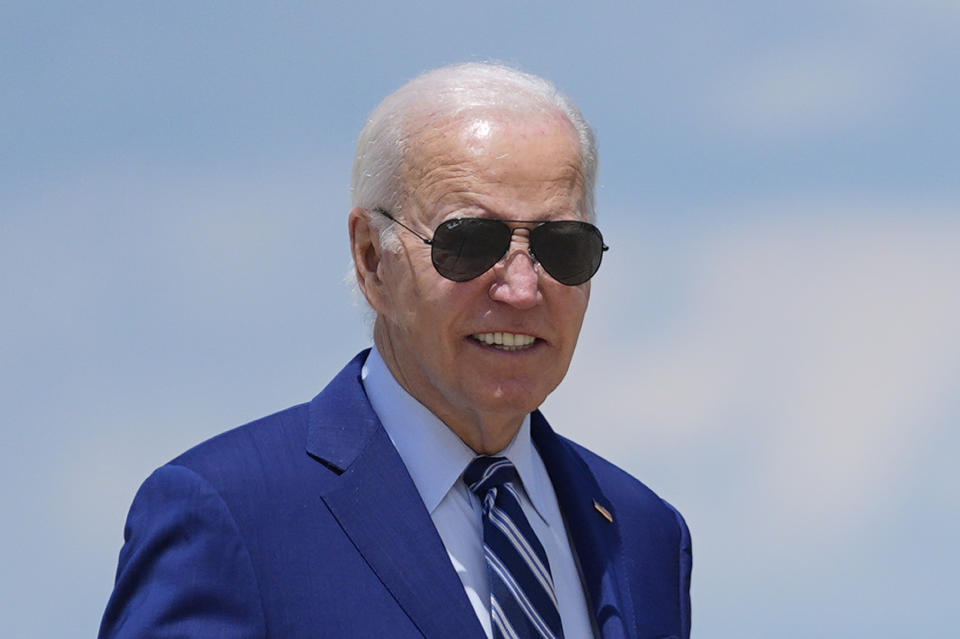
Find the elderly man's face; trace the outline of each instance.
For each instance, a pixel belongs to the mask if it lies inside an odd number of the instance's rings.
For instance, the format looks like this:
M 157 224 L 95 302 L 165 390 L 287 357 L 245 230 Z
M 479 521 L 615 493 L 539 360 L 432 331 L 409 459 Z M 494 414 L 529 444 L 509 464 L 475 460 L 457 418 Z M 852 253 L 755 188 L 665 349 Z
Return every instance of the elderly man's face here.
M 527 230 L 516 231 L 507 255 L 488 272 L 468 282 L 454 282 L 441 277 L 432 266 L 430 248 L 407 231 L 396 229 L 404 246 L 401 252 L 380 251 L 374 295 L 363 286 L 379 315 L 375 336 L 384 358 L 402 385 L 478 452 L 497 452 L 510 442 L 524 415 L 538 407 L 566 375 L 589 299 L 590 283 L 572 287 L 555 282 L 528 254 Z M 580 219 L 583 185 L 577 141 L 572 127 L 558 115 L 513 116 L 494 113 L 460 118 L 432 128 L 415 138 L 405 161 L 405 180 L 410 193 L 402 210 L 394 211 L 398 219 L 430 238 L 440 222 L 456 217 L 485 217 L 518 220 Z M 503 334 L 514 346 L 489 345 L 489 334 Z

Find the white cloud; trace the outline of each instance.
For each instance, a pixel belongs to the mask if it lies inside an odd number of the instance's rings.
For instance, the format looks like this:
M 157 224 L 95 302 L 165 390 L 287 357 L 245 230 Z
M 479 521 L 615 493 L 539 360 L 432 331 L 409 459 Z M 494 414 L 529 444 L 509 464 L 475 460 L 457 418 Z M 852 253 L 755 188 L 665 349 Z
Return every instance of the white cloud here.
M 858 51 L 845 42 L 812 48 L 778 52 L 746 64 L 739 64 L 735 75 L 723 78 L 723 84 L 714 88 L 714 94 L 703 103 L 712 110 L 716 109 L 722 123 L 767 134 L 801 135 L 814 129 L 838 127 L 873 120 L 878 106 L 884 108 L 896 94 L 887 66 L 878 67 L 875 60 L 865 51 Z
M 960 362 L 960 223 L 944 209 L 892 211 L 877 206 L 871 218 L 844 207 L 818 205 L 816 215 L 804 215 L 802 206 L 783 219 L 714 231 L 679 244 L 655 245 L 639 236 L 618 240 L 671 265 L 676 301 L 655 308 L 649 282 L 631 282 L 628 256 L 620 268 L 610 267 L 598 281 L 584 342 L 570 377 L 547 407 L 564 431 L 612 456 L 644 478 L 644 467 L 686 485 L 656 486 L 695 495 L 704 518 L 719 495 L 739 495 L 739 501 L 722 505 L 739 513 L 714 522 L 732 534 L 747 522 L 799 536 L 822 532 L 825 520 L 852 532 L 901 498 L 896 487 L 923 463 L 922 454 L 955 408 Z M 643 330 L 645 315 L 665 313 L 656 326 Z M 622 320 L 633 316 L 634 333 Z M 670 464 L 685 470 L 671 473 Z
M 918 3 L 856 1 L 834 5 L 818 19 L 813 19 L 817 11 L 798 9 L 794 19 L 799 23 L 794 30 L 772 31 L 768 40 L 757 40 L 746 56 L 732 56 L 718 69 L 700 101 L 706 119 L 725 131 L 729 127 L 735 133 L 778 142 L 784 139 L 805 139 L 813 133 L 850 132 L 864 127 L 881 126 L 901 127 L 905 118 L 913 118 L 922 105 L 941 99 L 955 90 L 934 79 L 946 66 L 960 34 L 960 4 L 934 1 Z

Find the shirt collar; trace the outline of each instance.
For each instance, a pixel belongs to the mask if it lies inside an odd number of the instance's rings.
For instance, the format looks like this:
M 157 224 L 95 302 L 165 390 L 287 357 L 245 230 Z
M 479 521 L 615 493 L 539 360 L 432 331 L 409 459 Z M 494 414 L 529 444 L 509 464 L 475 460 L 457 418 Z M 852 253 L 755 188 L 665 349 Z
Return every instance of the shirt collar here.
M 476 453 L 426 407 L 409 394 L 395 379 L 375 346 L 371 350 L 362 368 L 361 379 L 370 402 L 406 467 L 428 511 L 432 513 L 452 487 L 459 481 L 468 464 L 476 457 Z M 518 433 L 506 448 L 496 455 L 507 457 L 515 466 L 526 493 L 538 514 L 546 523 L 545 510 L 546 487 L 542 483 L 548 480 L 545 472 L 535 472 L 542 464 L 530 437 L 530 417 L 528 413 L 524 418 Z
M 428 511 L 432 513 L 449 490 L 459 478 L 466 466 L 475 454 L 462 440 L 428 409 L 403 389 L 393 376 L 375 346 L 368 356 L 362 370 L 361 377 L 370 402 L 406 467 Z
M 538 466 L 542 468 L 542 463 L 536 450 L 532 443 L 530 432 L 530 414 L 524 417 L 520 430 L 514 438 L 503 451 L 497 454 L 510 460 L 515 467 L 519 476 L 524 490 L 537 513 L 546 524 L 550 523 L 545 515 L 546 496 L 543 482 L 547 477 L 545 472 L 535 472 Z

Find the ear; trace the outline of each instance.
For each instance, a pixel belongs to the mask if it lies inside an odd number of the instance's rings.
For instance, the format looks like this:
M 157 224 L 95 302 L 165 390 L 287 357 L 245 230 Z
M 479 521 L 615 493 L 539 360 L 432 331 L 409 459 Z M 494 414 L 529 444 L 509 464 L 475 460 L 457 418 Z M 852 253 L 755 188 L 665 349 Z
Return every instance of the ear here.
M 384 311 L 384 298 L 385 286 L 380 276 L 380 270 L 382 254 L 378 233 L 371 223 L 368 211 L 359 207 L 353 209 L 350 213 L 348 219 L 350 242 L 356 278 L 358 285 L 368 302 L 378 314 Z

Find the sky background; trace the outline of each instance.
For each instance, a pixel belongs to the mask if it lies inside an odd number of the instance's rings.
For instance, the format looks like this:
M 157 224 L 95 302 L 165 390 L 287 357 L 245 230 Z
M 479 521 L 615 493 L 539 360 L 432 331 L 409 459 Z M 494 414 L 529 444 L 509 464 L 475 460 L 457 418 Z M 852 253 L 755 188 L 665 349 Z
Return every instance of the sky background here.
M 960 525 L 960 4 L 954 0 L 811 0 L 807 2 L 482 3 L 6 2 L 0 4 L 0 429 L 0 548 L 0 636 L 93 637 L 110 592 L 127 509 L 139 484 L 155 467 L 208 436 L 310 398 L 369 340 L 363 313 L 343 281 L 348 265 L 346 222 L 353 143 L 369 112 L 385 95 L 423 70 L 459 61 L 498 59 L 551 79 L 576 100 L 597 130 L 602 165 L 597 198 L 600 225 L 609 244 L 570 374 L 544 408 L 554 427 L 628 469 L 685 513 L 694 538 L 693 636 L 710 639 L 946 636 L 960 625 L 957 589 Z

